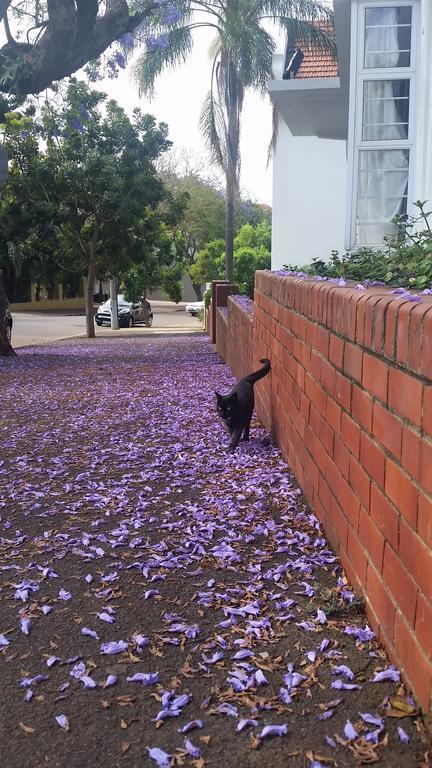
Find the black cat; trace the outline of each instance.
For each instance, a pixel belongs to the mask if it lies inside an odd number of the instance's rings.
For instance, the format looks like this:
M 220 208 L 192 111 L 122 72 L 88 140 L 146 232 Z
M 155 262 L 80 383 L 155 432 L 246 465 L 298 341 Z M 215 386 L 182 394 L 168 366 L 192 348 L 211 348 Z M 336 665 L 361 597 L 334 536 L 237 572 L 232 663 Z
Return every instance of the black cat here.
M 230 435 L 229 451 L 233 453 L 237 447 L 243 432 L 243 439 L 248 441 L 251 420 L 254 406 L 254 383 L 266 375 L 270 370 L 270 360 L 261 358 L 260 362 L 264 364 L 261 369 L 248 375 L 236 383 L 230 392 L 226 395 L 222 395 L 216 392 L 217 402 L 217 411 Z

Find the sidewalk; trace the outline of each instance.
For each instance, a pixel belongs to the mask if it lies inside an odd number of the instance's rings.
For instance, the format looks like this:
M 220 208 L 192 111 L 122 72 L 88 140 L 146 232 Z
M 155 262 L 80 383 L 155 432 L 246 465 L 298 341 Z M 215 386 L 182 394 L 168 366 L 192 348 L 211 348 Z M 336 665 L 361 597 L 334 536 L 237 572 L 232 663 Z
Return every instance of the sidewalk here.
M 119 766 L 193 766 L 197 768 L 292 768 L 349 767 L 374 762 L 399 768 L 429 765 L 422 721 L 383 651 L 377 646 L 362 611 L 282 458 L 256 422 L 249 441 L 233 456 L 226 453 L 227 437 L 215 414 L 214 390 L 227 391 L 233 379 L 205 336 L 197 334 L 89 340 L 77 339 L 19 350 L 18 359 L 0 360 L 1 399 L 0 442 L 0 657 L 0 764 L 8 768 L 111 768 Z

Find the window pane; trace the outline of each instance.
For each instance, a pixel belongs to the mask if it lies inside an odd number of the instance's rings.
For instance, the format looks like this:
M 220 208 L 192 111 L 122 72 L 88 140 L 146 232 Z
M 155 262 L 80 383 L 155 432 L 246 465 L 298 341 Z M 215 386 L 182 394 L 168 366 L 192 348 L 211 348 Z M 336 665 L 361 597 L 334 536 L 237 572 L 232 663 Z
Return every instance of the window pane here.
M 409 121 L 410 80 L 404 80 L 393 80 L 365 81 L 363 92 L 363 123 L 362 140 L 367 141 L 383 141 L 404 140 L 408 139 Z
M 405 215 L 407 211 L 408 178 L 409 166 L 409 150 L 367 150 L 359 152 L 359 166 L 357 196 L 356 223 L 356 245 L 383 245 L 384 236 L 394 232 L 395 228 L 391 221 L 396 214 Z
M 367 8 L 365 12 L 365 47 L 364 68 L 405 67 L 409 67 L 411 62 L 411 37 L 412 9 L 409 5 L 402 7 L 387 7 Z

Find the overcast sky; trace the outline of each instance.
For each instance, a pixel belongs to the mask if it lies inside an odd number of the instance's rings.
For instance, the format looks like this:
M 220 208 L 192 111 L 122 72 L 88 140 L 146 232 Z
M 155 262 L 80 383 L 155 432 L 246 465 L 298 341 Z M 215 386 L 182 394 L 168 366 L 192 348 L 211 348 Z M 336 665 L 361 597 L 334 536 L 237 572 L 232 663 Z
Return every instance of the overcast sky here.
M 115 80 L 105 80 L 97 85 L 129 111 L 136 106 L 153 114 L 157 120 L 166 122 L 169 127 L 169 136 L 177 150 L 184 148 L 207 160 L 208 156 L 199 129 L 199 120 L 201 108 L 209 89 L 210 77 L 210 61 L 208 57 L 208 46 L 211 39 L 206 30 L 196 33 L 194 50 L 187 63 L 165 73 L 157 80 L 154 99 L 139 98 L 137 86 L 132 82 L 130 69 L 124 72 Z M 269 98 L 263 99 L 256 93 L 251 92 L 246 95 L 242 121 L 241 155 L 242 153 L 241 182 L 242 190 L 256 201 L 271 204 L 272 196 L 272 172 L 271 163 L 267 168 L 267 149 L 271 137 L 272 121 L 272 112 Z

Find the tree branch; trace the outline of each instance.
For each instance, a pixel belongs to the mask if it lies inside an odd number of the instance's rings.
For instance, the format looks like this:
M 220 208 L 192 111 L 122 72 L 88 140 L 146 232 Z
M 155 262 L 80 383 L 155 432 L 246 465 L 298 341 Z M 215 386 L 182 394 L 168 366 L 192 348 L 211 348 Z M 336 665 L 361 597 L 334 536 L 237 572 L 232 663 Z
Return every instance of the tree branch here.
M 130 15 L 127 0 L 107 0 L 104 16 L 98 17 L 99 0 L 47 0 L 48 20 L 46 28 L 41 38 L 32 45 L 20 43 L 9 43 L 0 49 L 0 83 L 3 73 L 13 64 L 22 64 L 12 79 L 4 78 L 0 90 L 6 93 L 23 96 L 29 94 L 36 94 L 48 88 L 53 82 L 69 76 L 85 65 L 90 60 L 98 58 L 110 45 L 124 34 L 134 32 L 150 15 L 158 6 L 157 0 L 149 0 L 143 10 Z M 0 21 L 3 17 L 12 0 L 0 0 Z

